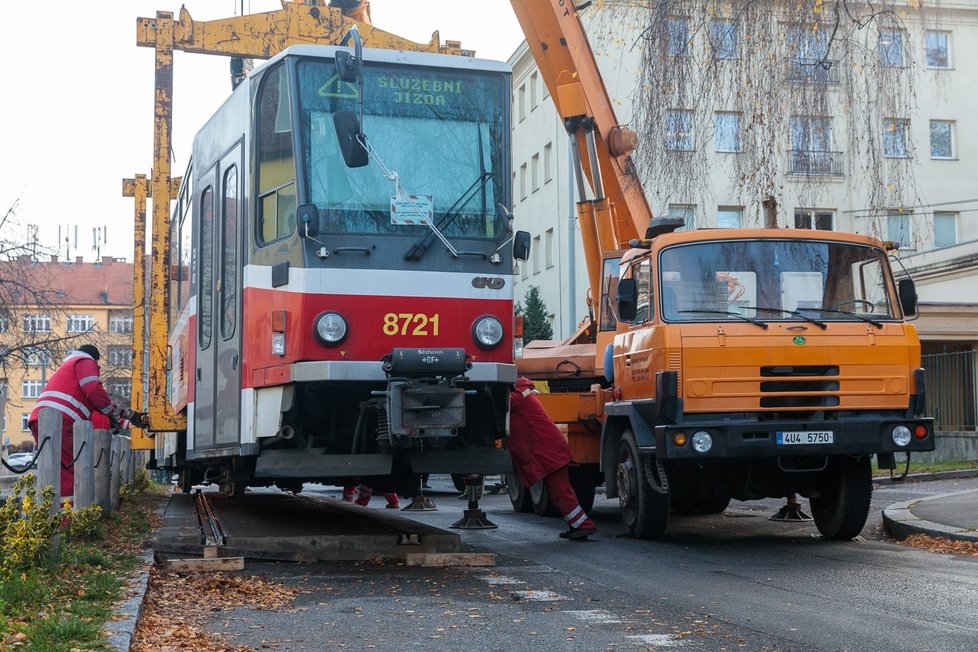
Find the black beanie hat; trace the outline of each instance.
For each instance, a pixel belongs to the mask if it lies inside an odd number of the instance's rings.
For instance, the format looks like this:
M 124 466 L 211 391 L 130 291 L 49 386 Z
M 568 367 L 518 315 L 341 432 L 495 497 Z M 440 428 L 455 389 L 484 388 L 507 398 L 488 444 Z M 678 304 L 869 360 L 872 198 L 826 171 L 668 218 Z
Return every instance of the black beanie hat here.
M 78 347 L 78 350 L 89 355 L 97 362 L 100 358 L 100 354 L 98 350 L 94 345 L 90 344 L 85 344 Z

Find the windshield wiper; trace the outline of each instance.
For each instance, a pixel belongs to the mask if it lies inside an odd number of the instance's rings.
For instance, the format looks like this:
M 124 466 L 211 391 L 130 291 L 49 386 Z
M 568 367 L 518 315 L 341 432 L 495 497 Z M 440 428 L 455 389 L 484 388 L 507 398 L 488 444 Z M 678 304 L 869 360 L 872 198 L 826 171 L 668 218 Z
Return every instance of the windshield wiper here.
M 693 313 L 711 314 L 726 315 L 736 317 L 742 320 L 759 326 L 765 329 L 770 328 L 768 324 L 760 320 L 753 319 L 736 312 L 731 311 L 709 310 L 679 310 L 676 314 Z
M 429 224 L 432 229 L 439 232 L 451 224 L 461 213 L 462 208 L 476 193 L 480 191 L 493 176 L 491 172 L 485 171 L 463 193 L 452 205 L 441 219 L 436 223 Z M 429 232 L 414 243 L 404 254 L 404 259 L 414 261 L 419 260 L 434 241 L 435 233 Z M 471 255 L 476 252 L 459 252 L 457 253 Z
M 841 314 L 852 317 L 867 323 L 871 324 L 879 329 L 883 329 L 883 323 L 860 314 L 848 311 L 836 309 L 816 308 L 801 308 L 801 310 L 809 310 L 818 311 L 824 313 L 830 313 Z
M 805 321 L 813 324 L 824 330 L 827 328 L 827 324 L 823 322 L 813 319 L 797 311 L 793 310 L 755 306 L 744 306 L 744 309 L 759 310 L 759 311 L 774 312 L 793 315 L 798 317 Z

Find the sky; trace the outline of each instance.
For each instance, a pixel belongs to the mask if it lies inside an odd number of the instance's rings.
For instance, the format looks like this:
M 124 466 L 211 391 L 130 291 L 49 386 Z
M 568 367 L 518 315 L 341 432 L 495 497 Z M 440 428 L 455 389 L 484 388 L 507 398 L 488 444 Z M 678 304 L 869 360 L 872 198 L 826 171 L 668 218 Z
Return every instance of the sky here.
M 157 11 L 180 12 L 178 0 L 102 0 L 90 3 L 50 0 L 43 2 L 0 2 L 0 59 L 6 63 L 0 87 L 0 217 L 16 204 L 16 224 L 5 226 L 0 240 L 27 241 L 29 227 L 35 225 L 40 248 L 92 262 L 98 254 L 133 259 L 133 199 L 122 197 L 122 178 L 149 173 L 152 166 L 154 50 L 135 46 L 136 17 L 154 17 Z M 441 40 L 457 40 L 480 57 L 506 61 L 524 39 L 508 0 L 370 0 L 374 26 L 415 41 L 428 42 L 433 31 L 440 30 Z M 171 175 L 182 175 L 189 158 L 193 136 L 230 93 L 228 58 L 176 52 L 174 59 L 173 129 Z M 210 20 L 240 14 L 242 1 L 246 14 L 280 9 L 279 0 L 183 0 L 194 20 Z M 93 229 L 105 232 L 96 251 Z

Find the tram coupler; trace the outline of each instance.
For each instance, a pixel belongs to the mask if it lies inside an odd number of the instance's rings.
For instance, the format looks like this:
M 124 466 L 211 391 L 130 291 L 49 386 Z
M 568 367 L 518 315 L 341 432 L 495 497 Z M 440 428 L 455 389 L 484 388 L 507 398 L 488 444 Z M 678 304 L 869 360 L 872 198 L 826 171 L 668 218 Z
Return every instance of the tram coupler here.
M 481 488 L 483 481 L 483 476 L 478 474 L 470 474 L 465 476 L 466 493 L 468 497 L 468 509 L 464 510 L 462 518 L 449 527 L 459 529 L 494 529 L 499 526 L 489 521 L 484 511 L 479 507 L 478 500 L 481 492 Z

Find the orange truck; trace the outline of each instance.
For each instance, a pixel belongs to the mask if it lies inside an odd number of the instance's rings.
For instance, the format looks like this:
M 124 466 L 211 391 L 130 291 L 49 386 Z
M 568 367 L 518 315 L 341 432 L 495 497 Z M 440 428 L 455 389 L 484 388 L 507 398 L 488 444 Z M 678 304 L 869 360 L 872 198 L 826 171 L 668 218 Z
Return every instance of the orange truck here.
M 711 229 L 684 231 L 681 218 L 653 217 L 629 156 L 638 143 L 634 134 L 618 124 L 574 4 L 566 0 L 512 1 L 513 7 L 571 141 L 579 197 L 577 208 L 593 302 L 592 315 L 564 342 L 530 342 L 517 362 L 518 371 L 550 389 L 540 396 L 552 418 L 566 430 L 574 456 L 572 479 L 586 508 L 593 500 L 593 487 L 603 482 L 607 498 L 618 498 L 623 521 L 636 538 L 657 538 L 665 533 L 670 513 L 717 513 L 731 501 L 800 495 L 808 498 L 816 527 L 825 538 L 844 540 L 858 536 L 867 519 L 872 491 L 871 464 L 874 454 L 880 468 L 896 468 L 896 454 L 934 450 L 933 419 L 924 417 L 925 387 L 918 335 L 909 320 L 917 311 L 913 280 L 894 281 L 886 245 L 875 238 L 849 233 L 788 229 Z M 512 482 L 513 507 L 547 511 L 546 493 L 525 494 Z

